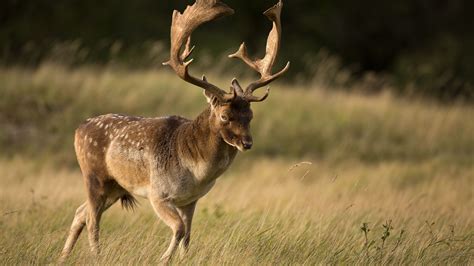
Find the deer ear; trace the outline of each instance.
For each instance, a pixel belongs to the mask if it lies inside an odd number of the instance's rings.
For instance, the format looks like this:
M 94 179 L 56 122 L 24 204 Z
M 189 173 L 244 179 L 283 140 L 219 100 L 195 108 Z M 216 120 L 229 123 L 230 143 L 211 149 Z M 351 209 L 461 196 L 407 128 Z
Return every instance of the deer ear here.
M 213 94 L 206 90 L 203 90 L 203 93 L 206 98 L 207 101 L 213 108 L 217 106 L 218 104 L 218 100 Z
M 204 90 L 203 89 L 203 94 L 206 98 L 206 101 L 209 103 L 213 102 L 212 101 L 212 96 L 208 91 Z

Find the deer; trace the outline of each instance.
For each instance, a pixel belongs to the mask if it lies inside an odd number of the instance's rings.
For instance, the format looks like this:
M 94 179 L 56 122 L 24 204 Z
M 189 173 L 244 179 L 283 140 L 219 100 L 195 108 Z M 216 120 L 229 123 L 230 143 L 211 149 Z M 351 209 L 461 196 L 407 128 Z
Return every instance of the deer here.
M 261 97 L 253 94 L 258 88 L 264 87 L 285 73 L 289 68 L 289 61 L 281 71 L 271 74 L 279 48 L 281 36 L 280 14 L 283 5 L 281 0 L 263 13 L 273 24 L 267 39 L 264 58 L 254 60 L 249 57 L 245 43 L 241 44 L 238 50 L 228 57 L 239 59 L 260 74 L 260 78 L 250 83 L 244 91 L 235 77 L 231 82 L 230 92 L 223 90 L 208 81 L 205 76 L 197 78 L 189 73 L 188 68 L 193 59 L 187 60 L 194 48 L 190 45 L 192 32 L 202 24 L 234 13 L 233 9 L 218 0 L 197 0 L 192 6 L 187 6 L 183 14 L 175 9 L 172 16 L 171 30 L 170 59 L 163 64 L 172 68 L 179 78 L 202 89 L 209 105 L 193 120 L 178 116 L 154 117 L 150 118 L 117 114 L 107 114 L 85 120 L 75 131 L 74 146 L 77 159 L 85 183 L 87 200 L 77 208 L 60 258 L 63 262 L 71 252 L 83 228 L 87 227 L 90 250 L 96 257 L 99 253 L 99 224 L 103 213 L 116 202 L 120 200 L 124 209 L 134 209 L 137 204 L 136 196 L 148 199 L 155 213 L 173 232 L 168 248 L 161 257 L 160 261 L 169 262 L 178 247 L 185 253 L 189 246 L 192 221 L 197 201 L 211 190 L 219 176 L 230 167 L 238 151 L 242 152 L 251 149 L 253 142 L 249 127 L 253 116 L 250 103 L 264 101 L 269 93 L 269 87 Z

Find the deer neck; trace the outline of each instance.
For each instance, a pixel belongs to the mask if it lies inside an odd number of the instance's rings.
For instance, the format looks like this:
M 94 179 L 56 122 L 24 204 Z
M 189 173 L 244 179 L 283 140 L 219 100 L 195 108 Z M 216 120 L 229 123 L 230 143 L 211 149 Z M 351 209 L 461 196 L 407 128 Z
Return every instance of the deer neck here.
M 182 160 L 182 165 L 186 167 L 199 181 L 210 182 L 214 180 L 228 168 L 232 162 L 237 152 L 236 148 L 226 143 L 221 136 L 219 132 L 214 125 L 215 119 L 209 106 L 194 120 L 190 123 L 183 126 L 183 129 L 180 135 L 181 140 L 179 150 Z

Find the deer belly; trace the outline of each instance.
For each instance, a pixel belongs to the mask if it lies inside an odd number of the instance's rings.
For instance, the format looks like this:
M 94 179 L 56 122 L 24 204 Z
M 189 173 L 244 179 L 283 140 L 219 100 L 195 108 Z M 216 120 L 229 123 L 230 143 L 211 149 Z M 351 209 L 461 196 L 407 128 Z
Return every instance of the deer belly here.
M 106 162 L 108 173 L 119 185 L 129 192 L 138 196 L 147 197 L 150 183 L 149 178 L 148 165 L 145 159 L 140 155 L 138 150 L 135 154 L 114 151 L 111 149 L 106 155 Z
M 196 201 L 197 200 L 207 194 L 214 185 L 215 181 L 214 180 L 206 184 L 201 184 L 190 187 L 184 188 L 177 191 L 171 195 L 171 197 L 174 203 L 178 206 L 184 206 Z

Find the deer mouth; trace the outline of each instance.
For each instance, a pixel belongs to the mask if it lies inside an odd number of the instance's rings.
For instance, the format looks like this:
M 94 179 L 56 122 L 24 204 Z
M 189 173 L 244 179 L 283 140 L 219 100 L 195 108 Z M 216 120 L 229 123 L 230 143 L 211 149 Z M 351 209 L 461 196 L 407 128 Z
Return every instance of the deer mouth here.
M 240 152 L 244 152 L 250 150 L 252 146 L 252 145 L 251 141 L 250 143 L 243 141 L 238 141 L 237 144 L 232 145 L 237 148 Z
M 232 139 L 235 141 L 231 141 L 224 137 L 223 138 L 224 142 L 233 147 L 237 149 L 241 152 L 243 152 L 249 150 L 251 148 L 251 144 L 250 147 L 247 145 L 245 145 L 243 143 L 243 141 L 236 139 Z
M 235 145 L 236 148 L 241 152 L 245 152 L 246 150 L 244 148 L 239 145 Z
M 241 152 L 244 152 L 245 150 L 243 146 L 241 145 L 236 144 L 226 140 L 226 139 L 223 140 L 229 145 L 236 148 Z

